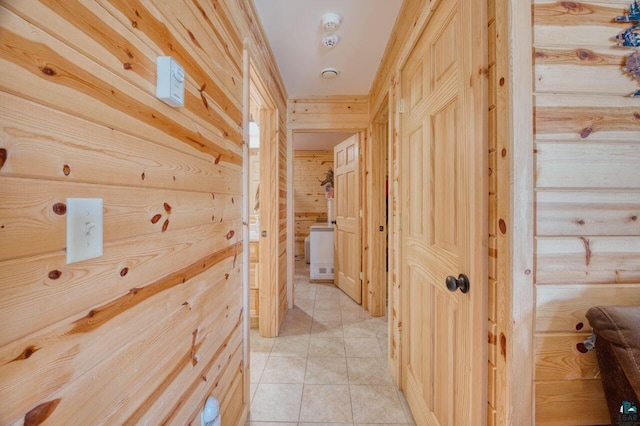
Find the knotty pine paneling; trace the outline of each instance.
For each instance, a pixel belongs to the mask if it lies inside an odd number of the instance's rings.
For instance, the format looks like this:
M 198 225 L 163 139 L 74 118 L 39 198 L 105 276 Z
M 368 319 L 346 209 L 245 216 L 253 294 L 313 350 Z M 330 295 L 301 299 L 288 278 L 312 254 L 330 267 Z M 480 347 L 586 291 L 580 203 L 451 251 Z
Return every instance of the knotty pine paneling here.
M 288 103 L 288 127 L 292 129 L 313 130 L 358 130 L 367 128 L 369 121 L 369 101 L 367 96 L 329 96 L 323 97 L 319 96 L 308 98 L 289 98 Z
M 589 335 L 590 327 L 584 315 L 589 308 L 596 305 L 638 304 L 640 291 L 640 225 L 637 220 L 640 210 L 640 176 L 637 171 L 640 163 L 640 110 L 637 100 L 627 96 L 638 89 L 638 83 L 622 72 L 623 59 L 631 50 L 616 47 L 613 37 L 629 25 L 614 22 L 615 16 L 623 14 L 631 2 L 625 0 L 569 2 L 534 0 L 533 5 L 534 116 L 535 136 L 534 140 L 536 241 L 535 246 L 535 382 L 536 424 L 603 424 L 609 420 L 594 353 L 581 353 L 577 346 Z
M 195 421 L 209 393 L 220 399 L 225 424 L 237 424 L 247 413 L 244 399 L 242 268 L 242 64 L 243 40 L 248 39 L 254 62 L 282 117 L 286 116 L 286 93 L 250 0 L 228 2 L 148 0 L 46 1 L 36 2 L 6 1 L 0 7 L 0 166 L 0 424 L 48 422 L 58 424 L 187 424 Z M 104 200 L 104 256 L 68 265 L 65 258 L 66 201 L 67 197 L 98 197 Z M 173 109 L 155 98 L 156 57 L 171 54 L 186 70 L 185 107 Z M 285 146 L 286 120 L 282 118 L 279 127 L 281 146 Z
M 333 151 L 294 151 L 294 185 L 295 227 L 295 256 L 305 256 L 304 240 L 310 233 L 310 226 L 315 225 L 317 217 L 327 217 L 328 211 L 324 188 L 319 184 L 324 179 L 329 168 L 333 168 Z

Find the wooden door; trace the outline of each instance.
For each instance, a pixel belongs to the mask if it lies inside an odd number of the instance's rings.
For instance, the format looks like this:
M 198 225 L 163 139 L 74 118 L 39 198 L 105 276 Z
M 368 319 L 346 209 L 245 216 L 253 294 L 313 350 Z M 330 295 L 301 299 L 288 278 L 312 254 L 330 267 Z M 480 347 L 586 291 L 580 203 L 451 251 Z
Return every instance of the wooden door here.
M 336 223 L 334 240 L 335 246 L 334 283 L 357 303 L 362 303 L 362 286 L 360 278 L 361 264 L 360 202 L 359 143 L 360 135 L 356 134 L 334 147 L 334 178 L 335 210 Z
M 487 256 L 486 239 L 488 234 L 487 201 L 486 85 L 483 70 L 486 38 L 480 23 L 485 22 L 485 2 L 476 0 L 440 0 L 436 5 L 424 31 L 402 69 L 401 80 L 404 111 L 401 117 L 401 188 L 402 346 L 402 371 L 403 387 L 418 425 L 473 425 L 485 423 L 486 416 Z M 445 284 L 447 277 L 457 278 L 462 272 L 470 279 L 470 290 L 465 294 L 460 289 L 451 292 Z

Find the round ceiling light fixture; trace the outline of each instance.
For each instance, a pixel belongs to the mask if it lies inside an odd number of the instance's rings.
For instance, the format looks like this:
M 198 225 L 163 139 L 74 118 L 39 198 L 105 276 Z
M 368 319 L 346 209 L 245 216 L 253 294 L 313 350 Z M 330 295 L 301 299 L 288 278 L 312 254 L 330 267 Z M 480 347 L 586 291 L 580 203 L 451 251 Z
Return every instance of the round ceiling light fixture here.
M 333 79 L 337 77 L 339 73 L 337 69 L 333 68 L 326 68 L 322 70 L 321 75 L 323 78 L 328 79 Z
M 336 34 L 332 34 L 323 38 L 322 41 L 323 46 L 327 48 L 332 48 L 336 46 L 338 44 L 339 38 Z
M 327 13 L 322 18 L 322 25 L 325 31 L 332 32 L 336 30 L 340 26 L 341 20 L 340 15 L 333 13 Z

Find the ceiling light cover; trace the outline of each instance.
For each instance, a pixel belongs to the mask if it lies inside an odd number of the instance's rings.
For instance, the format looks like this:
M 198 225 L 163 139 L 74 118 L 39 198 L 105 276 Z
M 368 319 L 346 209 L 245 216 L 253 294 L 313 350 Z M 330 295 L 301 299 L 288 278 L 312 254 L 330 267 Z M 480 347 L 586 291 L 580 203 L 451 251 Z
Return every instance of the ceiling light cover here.
M 324 47 L 328 48 L 332 48 L 336 46 L 338 44 L 339 38 L 336 34 L 332 34 L 328 36 L 327 36 L 322 39 L 322 43 Z
M 332 79 L 337 77 L 339 73 L 337 69 L 333 68 L 325 68 L 327 69 L 323 69 L 321 73 L 321 76 L 326 79 Z
M 336 30 L 340 26 L 341 20 L 340 16 L 334 13 L 327 13 L 322 18 L 322 25 L 325 31 L 332 32 Z

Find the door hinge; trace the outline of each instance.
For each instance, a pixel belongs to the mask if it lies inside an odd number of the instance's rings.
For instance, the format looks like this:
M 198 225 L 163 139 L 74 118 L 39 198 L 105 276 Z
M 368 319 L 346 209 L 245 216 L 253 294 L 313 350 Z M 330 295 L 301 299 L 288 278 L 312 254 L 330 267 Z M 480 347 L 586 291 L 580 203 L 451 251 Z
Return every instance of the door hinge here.
M 363 218 L 363 211 L 361 208 L 359 211 L 359 217 L 362 218 Z
M 359 274 L 359 279 L 362 280 L 364 279 L 364 276 L 362 270 Z
M 402 114 L 405 112 L 404 109 L 404 99 L 399 99 L 398 110 L 399 113 Z

